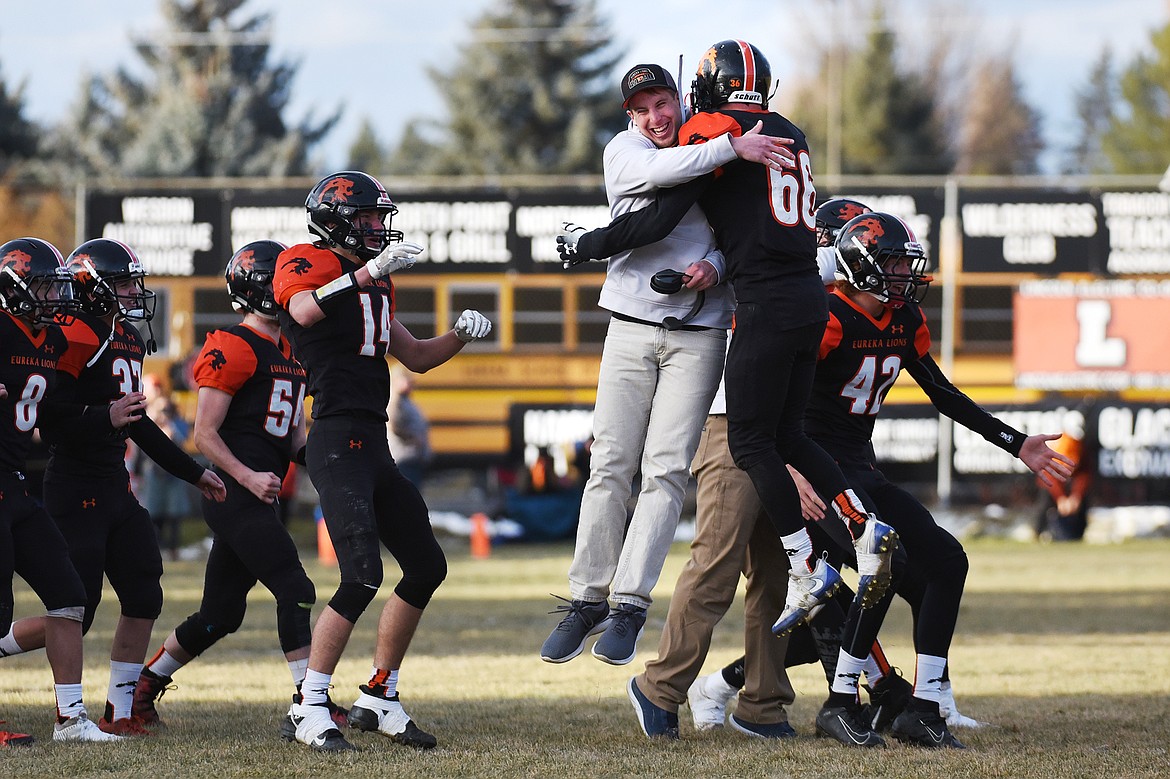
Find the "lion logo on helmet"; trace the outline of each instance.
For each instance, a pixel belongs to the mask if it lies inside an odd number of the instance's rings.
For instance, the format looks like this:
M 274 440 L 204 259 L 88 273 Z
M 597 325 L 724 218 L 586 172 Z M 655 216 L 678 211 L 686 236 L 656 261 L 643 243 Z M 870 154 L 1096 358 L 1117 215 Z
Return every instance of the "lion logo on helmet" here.
M 881 236 L 885 235 L 885 228 L 880 219 L 870 217 L 863 219 L 856 223 L 851 231 L 855 238 L 859 240 L 867 247 L 873 246 Z
M 0 259 L 0 268 L 12 267 L 18 275 L 23 276 L 31 270 L 31 263 L 32 257 L 27 252 L 17 249 L 9 252 Z
M 254 268 L 255 262 L 254 252 L 251 250 L 243 251 L 236 255 L 236 265 L 238 270 L 245 273 L 251 272 Z
M 320 198 L 322 202 L 331 202 L 346 203 L 354 194 L 355 182 L 349 178 L 338 176 L 329 180 L 322 186 Z

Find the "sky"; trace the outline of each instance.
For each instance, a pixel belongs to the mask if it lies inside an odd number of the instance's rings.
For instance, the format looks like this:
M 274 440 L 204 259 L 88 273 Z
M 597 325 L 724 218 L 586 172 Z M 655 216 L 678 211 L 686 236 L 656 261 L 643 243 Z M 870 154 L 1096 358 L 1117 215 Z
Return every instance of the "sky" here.
M 392 0 L 250 0 L 242 10 L 248 15 L 271 12 L 273 25 L 272 59 L 300 63 L 286 120 L 294 122 L 309 114 L 320 120 L 339 106 L 344 109 L 340 123 L 313 154 L 321 168 L 340 167 L 363 119 L 369 117 L 383 143 L 397 142 L 410 117 L 445 115 L 444 103 L 425 73 L 428 66 L 443 69 L 469 40 L 468 25 L 500 0 L 433 0 L 421 3 Z M 1044 115 L 1044 137 L 1053 147 L 1041 161 L 1046 172 L 1056 172 L 1062 148 L 1072 145 L 1075 92 L 1084 87 L 1092 66 L 1105 46 L 1112 50 L 1115 63 L 1126 64 L 1149 47 L 1150 33 L 1170 21 L 1170 0 L 949 0 L 950 12 L 939 12 L 939 0 L 889 0 L 890 18 L 905 47 L 941 28 L 972 35 L 989 51 L 1013 56 L 1026 99 Z M 47 125 L 60 120 L 77 100 L 82 76 L 109 73 L 121 66 L 134 70 L 140 61 L 132 48 L 132 35 L 148 37 L 164 30 L 159 0 L 56 0 L 52 2 L 0 1 L 0 73 L 12 89 L 23 85 L 26 116 Z M 857 26 L 859 47 L 866 27 L 850 0 L 682 0 L 646 4 L 624 0 L 597 0 L 623 54 L 618 70 L 651 60 L 675 70 L 682 54 L 685 73 L 692 73 L 701 54 L 715 41 L 745 37 L 767 56 L 782 95 L 786 81 L 799 78 L 811 52 L 805 42 L 832 24 Z M 785 110 L 800 125 L 799 107 Z

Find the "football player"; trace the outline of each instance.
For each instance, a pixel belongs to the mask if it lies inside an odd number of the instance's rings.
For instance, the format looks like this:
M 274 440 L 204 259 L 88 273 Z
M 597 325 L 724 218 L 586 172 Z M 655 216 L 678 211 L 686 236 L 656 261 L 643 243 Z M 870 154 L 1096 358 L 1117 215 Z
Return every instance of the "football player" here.
M 263 240 L 244 245 L 230 258 L 224 273 L 233 308 L 244 315 L 239 325 L 209 333 L 193 369 L 198 388 L 194 441 L 224 481 L 227 497 L 224 502 L 202 501 L 203 517 L 214 536 L 206 567 L 204 594 L 198 611 L 173 630 L 140 675 L 134 698 L 133 717 L 148 725 L 159 721 L 155 702 L 171 682 L 175 672 L 241 626 L 246 610 L 248 593 L 259 580 L 276 598 L 278 638 L 299 696 L 309 658 L 311 610 L 316 592 L 299 559 L 297 549 L 278 513 L 278 493 L 291 459 L 305 444 L 305 376 L 279 329 L 272 285 L 278 255 L 288 247 L 275 241 Z M 334 721 L 345 725 L 346 710 L 331 705 Z
M 414 373 L 423 373 L 453 358 L 466 344 L 489 334 L 492 324 L 477 311 L 463 310 L 452 330 L 432 338 L 416 339 L 394 315 L 394 289 L 389 274 L 412 266 L 424 249 L 389 227 L 397 208 L 381 184 L 366 172 L 344 171 L 326 177 L 313 187 L 306 200 L 308 227 L 316 242 L 293 246 L 279 255 L 273 283 L 281 326 L 306 372 L 314 422 L 308 434 L 306 460 L 340 567 L 340 585 L 316 621 L 301 700 L 290 707 L 287 724 L 296 740 L 320 751 L 353 750 L 331 717 L 327 695 L 335 668 L 357 620 L 372 602 L 383 580 L 381 545 L 393 555 L 404 572 L 381 612 L 371 675 L 348 714 L 350 727 L 381 733 L 402 744 L 426 750 L 436 745 L 435 737 L 419 728 L 403 709 L 397 690 L 399 669 L 426 605 L 447 574 L 446 560 L 430 525 L 428 509 L 417 488 L 397 469 L 388 445 L 386 430 L 390 385 L 388 354 Z
M 63 331 L 69 343 L 58 365 L 59 386 L 53 400 L 91 409 L 111 408 L 111 414 L 89 414 L 92 424 L 79 424 L 64 414 L 46 414 L 41 426 L 42 437 L 49 445 L 50 457 L 44 480 L 44 504 L 69 545 L 70 556 L 84 584 L 87 598 L 82 628 L 88 631 L 102 597 L 103 573 L 118 596 L 121 612 L 110 652 L 110 679 L 104 716 L 97 723 L 104 731 L 121 735 L 149 735 L 143 724 L 132 718 L 132 702 L 154 622 L 162 610 L 162 560 L 154 523 L 132 493 L 125 458 L 127 438 L 171 474 L 197 486 L 207 499 L 224 500 L 224 483 L 173 443 L 144 412 L 145 397 L 141 391 L 142 365 L 148 345 L 132 322 L 152 320 L 155 296 L 144 286 L 145 271 L 131 247 L 111 239 L 94 239 L 81 244 L 69 255 L 68 266 L 78 287 L 80 309 Z M 44 645 L 44 631 L 30 624 L 28 633 L 17 632 L 20 647 L 24 652 Z M 112 420 L 114 407 L 126 413 L 121 427 Z
M 0 460 L 0 634 L 0 657 L 21 652 L 14 634 L 12 576 L 19 573 L 47 608 L 44 616 L 22 620 L 29 627 L 35 626 L 53 672 L 58 714 L 53 734 L 54 741 L 111 741 L 120 737 L 104 733 L 89 719 L 82 697 L 82 622 L 86 599 L 84 586 L 70 558 L 65 539 L 30 492 L 23 470 L 34 432 L 40 421 L 46 395 L 56 383 L 58 362 L 66 351 L 67 341 L 58 324 L 74 314 L 73 280 L 57 248 L 38 238 L 20 238 L 0 245 Z M 31 735 L 6 732 L 0 733 L 0 745 L 22 745 L 32 743 Z M 119 410 L 103 408 L 93 413 L 117 417 Z

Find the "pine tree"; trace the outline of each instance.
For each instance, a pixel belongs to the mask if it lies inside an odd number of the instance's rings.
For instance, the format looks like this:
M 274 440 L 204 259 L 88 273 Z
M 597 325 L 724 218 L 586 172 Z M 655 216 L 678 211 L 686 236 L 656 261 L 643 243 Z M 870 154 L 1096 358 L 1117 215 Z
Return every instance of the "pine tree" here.
M 472 23 L 472 37 L 452 66 L 427 68 L 446 104 L 448 117 L 444 122 L 413 121 L 391 160 L 391 173 L 494 175 L 499 174 L 567 174 L 600 172 L 602 145 L 627 122 L 620 109 L 612 71 L 620 55 L 610 54 L 611 41 L 592 0 L 503 0 Z
M 37 151 L 38 132 L 35 126 L 24 117 L 24 84 L 20 85 L 12 91 L 0 73 L 0 176 L 4 175 L 24 161 L 34 157 Z
M 338 113 L 314 125 L 310 118 L 290 127 L 283 118 L 296 68 L 288 63 L 269 63 L 269 15 L 263 14 L 231 21 L 247 0 L 161 0 L 167 30 L 156 39 L 137 39 L 135 49 L 149 75 L 141 80 L 122 67 L 113 74 L 88 80 L 55 145 L 75 171 L 98 176 L 282 176 L 308 173 L 308 152 L 336 124 Z
M 378 138 L 376 131 L 371 120 L 367 117 L 362 122 L 353 143 L 349 146 L 347 169 L 364 171 L 377 175 L 384 171 L 386 167 L 386 153 Z
M 1120 99 L 1118 108 L 1101 140 L 1102 149 L 1116 172 L 1126 174 L 1162 174 L 1170 160 L 1170 23 L 1151 33 L 1152 54 L 1148 57 L 1140 54 L 1122 74 L 1120 80 Z

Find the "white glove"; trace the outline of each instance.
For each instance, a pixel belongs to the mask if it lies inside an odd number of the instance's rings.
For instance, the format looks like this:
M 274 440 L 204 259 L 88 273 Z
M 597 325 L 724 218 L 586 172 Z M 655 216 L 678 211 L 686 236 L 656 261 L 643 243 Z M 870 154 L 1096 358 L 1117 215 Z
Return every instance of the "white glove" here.
M 491 322 L 484 316 L 477 311 L 468 309 L 463 311 L 457 320 L 454 326 L 455 333 L 460 340 L 466 343 L 482 338 L 489 334 L 492 328 Z
M 571 222 L 563 222 L 561 231 L 557 236 L 557 248 L 564 270 L 589 260 L 589 257 L 582 257 L 577 254 L 577 244 L 580 237 L 586 232 L 586 229 Z
M 381 278 L 396 271 L 413 267 L 419 255 L 424 251 L 424 247 L 412 242 L 404 241 L 387 246 L 379 255 L 366 263 L 366 268 L 372 278 Z

